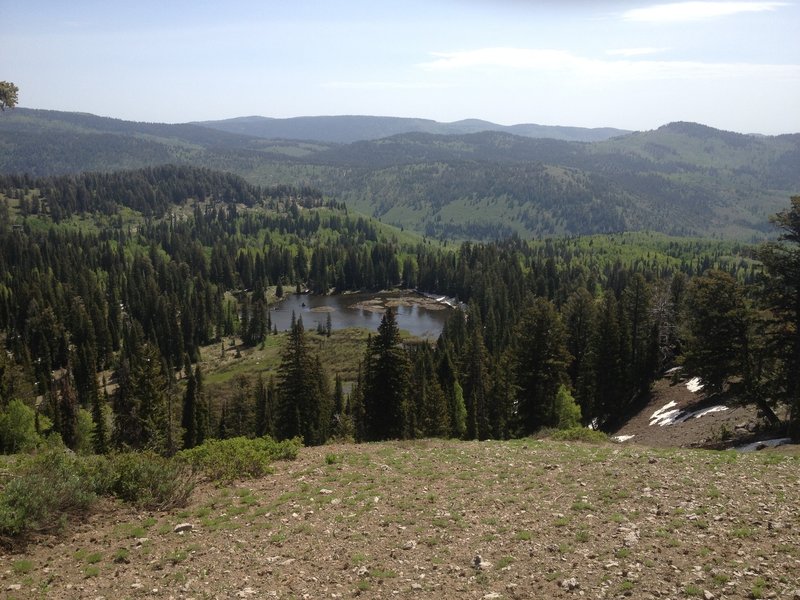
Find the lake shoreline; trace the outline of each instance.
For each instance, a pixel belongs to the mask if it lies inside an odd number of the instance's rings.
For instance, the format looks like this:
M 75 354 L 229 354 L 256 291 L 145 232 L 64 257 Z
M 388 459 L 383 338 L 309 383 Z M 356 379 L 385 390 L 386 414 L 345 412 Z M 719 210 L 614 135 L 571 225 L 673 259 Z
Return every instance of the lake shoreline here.
M 313 294 L 309 292 L 285 294 L 279 302 L 270 306 L 271 320 L 276 323 L 278 330 L 285 330 L 289 327 L 288 315 L 292 313 L 304 320 L 306 328 L 317 327 L 327 327 L 327 320 L 331 320 L 333 328 L 360 327 L 376 329 L 387 310 L 394 310 L 400 329 L 421 337 L 437 338 L 450 312 L 457 303 L 453 300 L 444 296 L 406 289 L 402 290 L 384 290 L 377 292 L 351 292 L 327 294 Z

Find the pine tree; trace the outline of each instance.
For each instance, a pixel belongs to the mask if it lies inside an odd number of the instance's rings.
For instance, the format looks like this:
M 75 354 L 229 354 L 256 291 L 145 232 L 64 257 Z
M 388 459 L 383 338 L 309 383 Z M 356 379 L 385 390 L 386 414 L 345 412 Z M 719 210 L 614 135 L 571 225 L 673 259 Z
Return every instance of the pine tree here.
M 567 348 L 572 357 L 568 370 L 569 376 L 573 383 L 577 401 L 582 408 L 585 417 L 590 415 L 592 411 L 592 375 L 591 360 L 592 342 L 597 324 L 597 307 L 594 297 L 584 288 L 579 288 L 567 301 L 564 308 L 564 321 L 567 332 Z
M 201 367 L 197 364 L 194 371 L 195 393 L 195 445 L 201 445 L 208 437 L 210 433 L 210 411 L 208 402 L 204 395 L 203 378 Z
M 543 426 L 556 426 L 555 400 L 559 386 L 567 381 L 567 368 L 571 359 L 566 347 L 566 332 L 559 315 L 551 301 L 543 298 L 537 298 L 524 310 L 517 328 L 512 355 L 513 370 L 517 391 L 516 396 L 521 433 L 530 434 Z
M 588 391 L 591 395 L 591 402 L 587 401 L 589 396 L 581 394 L 581 404 L 583 417 L 591 421 L 597 420 L 600 425 L 616 418 L 627 405 L 626 390 L 624 383 L 623 341 L 619 323 L 618 305 L 613 290 L 607 290 L 597 316 L 597 323 L 591 342 L 586 371 L 580 375 L 579 389 Z
M 462 438 L 466 435 L 466 426 L 467 414 L 462 387 L 459 382 L 455 368 L 449 350 L 445 349 L 439 351 L 440 356 L 438 368 L 438 377 L 446 397 L 450 427 L 449 437 Z
M 59 417 L 57 421 L 58 425 L 58 431 L 65 445 L 72 450 L 76 449 L 78 442 L 78 413 L 79 405 L 76 393 L 73 386 L 71 372 L 67 371 L 59 381 L 57 395 Z
M 167 391 L 168 383 L 157 348 L 148 342 L 142 342 L 143 336 L 138 323 L 124 332 L 125 344 L 120 365 L 115 375 L 118 383 L 118 387 L 113 406 L 114 412 L 114 442 L 119 448 L 148 449 L 160 452 L 167 452 L 170 429 L 170 417 L 167 404 Z
M 758 250 L 758 258 L 763 262 L 766 272 L 763 284 L 762 300 L 774 315 L 775 321 L 769 332 L 771 352 L 781 366 L 779 380 L 774 387 L 774 395 L 787 403 L 791 410 L 792 432 L 795 438 L 800 438 L 800 195 L 790 198 L 790 207 L 774 216 L 773 221 L 782 231 L 779 242 L 765 244 Z
M 363 402 L 365 417 L 365 435 L 368 440 L 379 440 L 404 438 L 408 436 L 408 400 L 410 388 L 410 364 L 406 352 L 402 346 L 399 330 L 392 310 L 388 309 L 382 319 L 378 329 L 378 335 L 370 339 L 365 357 Z
M 278 397 L 276 428 L 276 436 L 281 440 L 301 436 L 307 445 L 322 444 L 327 439 L 331 408 L 326 379 L 318 358 L 309 350 L 303 325 L 302 318 L 295 320 L 293 315 L 293 322 L 279 368 Z
M 272 431 L 271 424 L 271 412 L 269 404 L 269 395 L 267 387 L 263 379 L 263 375 L 259 373 L 255 387 L 255 402 L 256 406 L 255 433 L 256 437 L 262 437 L 266 435 L 271 435 Z
M 187 383 L 186 390 L 184 394 L 181 423 L 183 430 L 183 448 L 194 448 L 197 444 L 197 384 L 191 369 L 191 365 L 189 365 L 186 370 Z
M 476 439 L 485 440 L 491 436 L 491 428 L 489 416 L 489 374 L 488 357 L 479 326 L 475 320 L 471 319 L 469 339 L 465 360 L 463 381 L 464 381 L 463 393 L 467 414 L 465 435 L 467 439 Z
M 641 273 L 635 273 L 630 280 L 622 295 L 621 302 L 623 316 L 626 320 L 630 337 L 629 354 L 626 360 L 628 371 L 626 379 L 630 386 L 628 394 L 632 397 L 639 393 L 646 392 L 655 374 L 657 357 L 654 355 L 653 324 L 651 316 L 652 294 L 650 289 Z
M 699 376 L 708 390 L 712 392 L 720 392 L 731 377 L 743 375 L 746 369 L 747 359 L 746 355 L 748 322 L 749 316 L 741 286 L 727 273 L 716 270 L 709 270 L 703 275 L 692 279 L 687 290 L 686 307 L 686 342 L 684 350 L 684 365 L 688 373 Z
M 411 351 L 412 359 L 412 379 L 415 383 L 415 392 L 411 396 L 412 413 L 414 417 L 410 427 L 414 437 L 448 437 L 450 429 L 448 403 L 434 366 L 433 352 L 427 343 L 414 345 Z
M 93 449 L 96 454 L 105 454 L 109 451 L 108 444 L 109 444 L 107 427 L 104 408 L 107 404 L 105 379 L 103 382 L 103 393 L 102 397 L 96 388 L 93 396 L 91 408 L 94 425 L 92 436 L 92 441 Z

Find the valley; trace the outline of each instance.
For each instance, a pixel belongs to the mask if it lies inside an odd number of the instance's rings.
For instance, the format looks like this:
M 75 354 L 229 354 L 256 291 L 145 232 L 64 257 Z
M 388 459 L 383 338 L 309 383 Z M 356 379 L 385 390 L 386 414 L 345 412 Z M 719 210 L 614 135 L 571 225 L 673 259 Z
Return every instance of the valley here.
M 4 140 L 0 185 L 0 327 L 5 350 L 0 357 L 0 588 L 11 598 L 107 596 L 122 590 L 135 597 L 415 596 L 495 598 L 555 597 L 730 598 L 793 597 L 796 591 L 797 453 L 793 443 L 743 454 L 725 448 L 790 440 L 797 432 L 797 276 L 800 197 L 793 196 L 795 137 L 753 138 L 683 123 L 591 142 L 519 137 L 502 131 L 448 135 L 420 131 L 349 143 L 248 138 L 198 125 L 166 126 L 22 111 L 0 125 L 17 131 Z M 30 173 L 15 170 L 32 156 Z

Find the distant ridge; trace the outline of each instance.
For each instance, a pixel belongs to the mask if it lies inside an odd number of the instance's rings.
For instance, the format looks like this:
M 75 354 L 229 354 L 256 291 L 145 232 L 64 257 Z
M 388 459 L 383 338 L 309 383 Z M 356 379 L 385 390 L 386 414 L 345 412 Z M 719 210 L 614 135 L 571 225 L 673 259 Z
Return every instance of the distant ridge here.
M 523 125 L 487 131 L 492 124 L 477 119 L 445 124 L 427 120 L 380 117 L 313 117 L 281 120 L 249 117 L 227 121 L 239 131 L 224 131 L 199 124 L 138 123 L 86 114 L 16 108 L 0 114 L 0 174 L 54 175 L 91 171 L 107 172 L 168 164 L 194 166 L 235 173 L 256 184 L 309 185 L 353 209 L 436 239 L 500 239 L 514 234 L 525 237 L 650 230 L 675 235 L 709 235 L 746 240 L 761 239 L 775 230 L 767 218 L 785 206 L 786 200 L 800 189 L 800 133 L 771 136 L 756 136 L 720 130 L 697 123 L 673 122 L 654 130 L 629 133 L 591 142 L 552 138 L 556 136 L 620 133 L 616 130 L 544 127 L 551 137 L 534 137 L 539 126 Z M 373 137 L 347 143 L 318 140 L 322 138 Z M 268 124 L 275 138 L 262 137 Z M 411 126 L 417 131 L 396 132 Z M 286 139 L 290 134 L 307 139 Z M 525 127 L 530 136 L 518 135 Z
M 287 118 L 275 118 L 256 116 L 241 117 L 224 120 L 197 122 L 192 124 L 227 132 L 270 139 L 311 140 L 333 143 L 348 143 L 373 140 L 406 133 L 426 133 L 444 135 L 458 135 L 491 131 L 505 132 L 525 137 L 554 139 L 566 141 L 595 142 L 631 133 L 625 130 L 610 128 L 589 128 L 527 124 L 505 126 L 478 119 L 470 119 L 447 123 L 426 119 L 376 116 L 345 115 L 341 116 L 311 116 Z

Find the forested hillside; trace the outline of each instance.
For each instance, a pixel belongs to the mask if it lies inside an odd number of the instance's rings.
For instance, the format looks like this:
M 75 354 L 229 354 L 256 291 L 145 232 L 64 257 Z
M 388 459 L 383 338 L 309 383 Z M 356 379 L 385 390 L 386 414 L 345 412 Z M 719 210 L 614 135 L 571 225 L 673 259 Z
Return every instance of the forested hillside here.
M 253 186 L 236 176 L 195 168 L 162 167 L 133 171 L 35 179 L 19 176 L 0 178 L 0 321 L 6 352 L 0 353 L 0 424 L 4 451 L 20 451 L 53 431 L 71 448 L 103 452 L 110 448 L 151 449 L 168 454 L 211 438 L 270 434 L 280 439 L 298 436 L 315 445 L 333 437 L 362 440 L 432 436 L 484 439 L 525 435 L 544 427 L 595 423 L 607 429 L 626 417 L 662 370 L 681 361 L 717 392 L 734 385 L 741 400 L 755 403 L 776 423 L 785 406 L 796 419 L 800 345 L 795 304 L 800 258 L 794 245 L 766 245 L 756 254 L 746 246 L 645 234 L 526 242 L 516 239 L 493 243 L 433 244 L 355 215 L 311 188 Z M 318 292 L 386 289 L 400 286 L 455 296 L 468 306 L 454 313 L 436 344 L 402 338 L 390 309 L 378 329 L 358 350 L 360 366 L 350 382 L 325 369 L 314 337 L 298 318 L 285 334 L 270 324 L 270 306 L 292 290 L 309 288 Z M 241 351 L 260 346 L 279 347 L 277 365 L 257 365 L 241 375 L 232 402 L 209 392 L 210 360 L 231 338 Z M 800 228 L 800 197 L 777 219 L 795 245 Z
M 767 220 L 800 188 L 800 135 L 765 137 L 742 135 L 690 123 L 673 123 L 654 131 L 635 133 L 589 143 L 514 135 L 506 131 L 480 131 L 481 123 L 469 122 L 472 133 L 446 135 L 421 131 L 343 144 L 321 141 L 276 140 L 258 137 L 261 121 L 237 120 L 232 133 L 192 124 L 175 125 L 134 123 L 80 114 L 16 109 L 0 118 L 0 172 L 8 174 L 51 175 L 175 164 L 207 167 L 240 174 L 252 184 L 271 185 L 276 182 L 318 188 L 323 194 L 382 221 L 437 239 L 499 240 L 514 234 L 526 239 L 549 235 L 571 235 L 650 230 L 675 235 L 697 235 L 757 241 L 774 232 Z M 334 127 L 346 133 L 349 121 L 320 119 L 306 122 L 309 134 L 319 129 L 319 138 L 330 139 Z M 381 120 L 373 123 L 375 136 L 394 130 Z
M 434 120 L 391 117 L 357 116 L 340 116 L 299 117 L 280 119 L 254 116 L 203 122 L 197 124 L 217 130 L 271 139 L 304 140 L 315 140 L 340 144 L 377 139 L 414 132 L 448 135 L 456 135 L 486 131 L 501 131 L 527 137 L 548 138 L 572 141 L 599 141 L 630 132 L 612 128 L 586 128 L 525 124 L 505 126 L 477 119 L 462 120 L 450 123 L 441 123 Z

